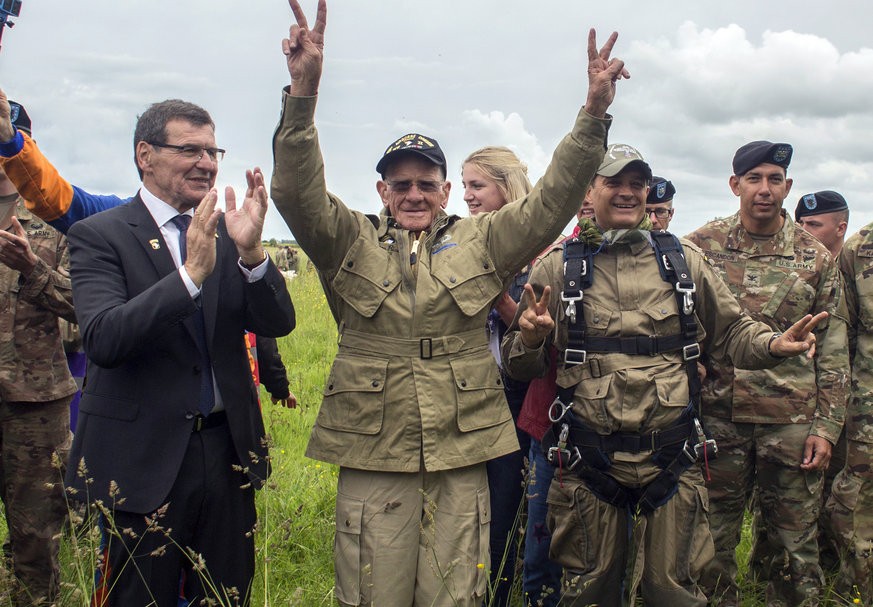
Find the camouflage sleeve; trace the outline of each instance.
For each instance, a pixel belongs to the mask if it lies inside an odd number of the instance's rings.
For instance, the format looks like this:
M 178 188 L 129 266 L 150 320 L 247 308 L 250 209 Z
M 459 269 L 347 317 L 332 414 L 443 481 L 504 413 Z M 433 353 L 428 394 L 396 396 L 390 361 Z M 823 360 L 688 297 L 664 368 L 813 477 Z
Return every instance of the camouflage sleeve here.
M 847 332 L 850 361 L 854 359 L 857 348 L 857 341 L 859 314 L 859 296 L 855 279 L 855 271 L 857 260 L 856 252 L 850 242 L 841 250 L 838 260 L 844 288 L 843 292 L 848 322 Z
M 56 252 L 56 259 L 60 260 L 56 267 L 50 266 L 45 260 L 38 256 L 37 265 L 21 286 L 20 297 L 31 304 L 41 307 L 75 324 L 76 320 L 73 304 L 71 282 L 69 272 L 69 255 L 67 249 L 66 239 L 58 233 Z
M 849 380 L 848 313 L 843 295 L 843 285 L 837 265 L 828 258 L 822 269 L 822 278 L 818 286 L 814 311 L 826 310 L 830 314 L 826 324 L 816 329 L 816 355 L 814 359 L 816 378 L 816 403 L 814 419 L 810 431 L 811 435 L 820 436 L 835 444 L 843 426 L 848 395 L 847 385 Z
M 518 320 L 526 307 L 524 298 L 522 298 L 510 327 L 503 339 L 501 346 L 501 357 L 506 373 L 511 377 L 520 381 L 529 381 L 534 378 L 544 376 L 548 370 L 550 362 L 547 354 L 549 350 L 548 346 L 553 342 L 553 334 L 549 335 L 539 347 L 534 349 L 527 348 L 522 341 L 520 332 L 518 328 Z M 528 282 L 532 287 L 537 298 L 541 297 L 546 285 L 551 285 L 552 293 L 549 307 L 549 311 L 553 319 L 558 323 L 558 299 L 561 288 L 561 283 L 556 284 L 551 260 L 555 255 L 551 255 L 536 263 L 530 274 Z

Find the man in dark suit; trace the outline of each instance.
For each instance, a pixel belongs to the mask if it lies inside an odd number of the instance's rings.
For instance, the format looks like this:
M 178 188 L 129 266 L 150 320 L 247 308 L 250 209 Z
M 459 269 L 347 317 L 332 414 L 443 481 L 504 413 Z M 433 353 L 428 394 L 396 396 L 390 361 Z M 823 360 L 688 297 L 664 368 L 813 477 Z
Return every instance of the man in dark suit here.
M 66 480 L 70 493 L 102 509 L 109 550 L 103 586 L 108 605 L 176 605 L 181 577 L 185 596 L 195 605 L 208 598 L 246 603 L 254 568 L 254 489 L 262 484 L 268 473 L 265 433 L 247 360 L 243 331 L 279 338 L 294 327 L 294 312 L 283 278 L 260 245 L 267 200 L 260 169 L 247 172 L 248 190 L 239 209 L 232 188 L 226 191 L 226 213 L 216 210 L 215 176 L 223 151 L 215 147 L 214 126 L 206 110 L 186 102 L 171 100 L 152 105 L 138 120 L 134 139 L 135 159 L 144 187 L 128 202 L 88 194 L 63 180 L 30 140 L 9 131 L 0 106 L 0 154 L 8 158 L 2 161 L 33 197 L 33 207 L 61 228 L 102 208 L 119 205 L 75 223 L 69 230 L 75 307 L 90 365 Z

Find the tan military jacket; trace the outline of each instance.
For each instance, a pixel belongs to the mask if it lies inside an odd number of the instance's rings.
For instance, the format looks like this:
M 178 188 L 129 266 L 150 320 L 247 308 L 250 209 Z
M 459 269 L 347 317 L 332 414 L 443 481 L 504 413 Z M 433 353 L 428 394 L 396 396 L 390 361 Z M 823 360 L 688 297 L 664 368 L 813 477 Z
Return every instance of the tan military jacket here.
M 803 356 L 793 357 L 775 370 L 748 371 L 734 368 L 729 364 L 714 362 L 704 386 L 704 411 L 709 415 L 750 423 L 811 423 L 810 433 L 835 443 L 840 434 L 845 413 L 849 367 L 846 314 L 841 282 L 836 264 L 825 247 L 806 231 L 798 228 L 783 209 L 784 224 L 781 231 L 771 239 L 754 239 L 741 225 L 738 213 L 728 218 L 712 221 L 688 236 L 699 245 L 720 272 L 745 312 L 778 331 L 784 331 L 805 315 L 827 310 L 832 317 L 816 329 L 816 355 L 812 361 Z
M 408 471 L 449 469 L 481 462 L 519 449 L 497 366 L 489 351 L 485 328 L 489 310 L 517 271 L 555 239 L 581 203 L 589 183 L 604 154 L 608 120 L 597 120 L 581 111 L 572 132 L 561 143 L 545 176 L 528 196 L 495 212 L 472 217 L 439 216 L 419 249 L 415 272 L 410 264 L 410 237 L 386 215 L 370 217 L 347 208 L 338 198 L 326 191 L 322 159 L 313 122 L 315 99 L 285 96 L 282 120 L 274 138 L 275 162 L 271 195 L 298 242 L 319 271 L 329 303 L 341 333 L 339 349 L 324 390 L 324 398 L 307 450 L 308 456 L 354 468 L 391 471 Z
M 675 423 L 689 402 L 688 378 L 681 351 L 651 355 L 588 352 L 586 363 L 565 368 L 559 364 L 557 382 L 562 388 L 576 385 L 572 409 L 590 429 L 604 435 L 616 432 L 646 433 L 667 428 Z M 634 231 L 628 240 L 609 245 L 595 256 L 593 284 L 583 294 L 582 307 L 588 334 L 593 337 L 672 336 L 680 333 L 679 309 L 673 286 L 661 278 L 658 263 L 646 231 Z M 704 350 L 718 357 L 728 357 L 746 367 L 760 368 L 778 365 L 781 360 L 769 355 L 768 346 L 773 330 L 743 315 L 733 296 L 697 247 L 682 240 L 686 260 L 697 290 L 694 314 L 698 322 L 698 340 Z M 503 339 L 504 361 L 511 376 L 523 380 L 543 375 L 547 371 L 549 346 L 553 343 L 558 347 L 560 361 L 567 346 L 567 322 L 564 305 L 559 300 L 564 285 L 563 246 L 558 244 L 535 265 L 529 281 L 538 297 L 546 285 L 551 285 L 550 313 L 556 324 L 555 332 L 537 349 L 525 348 L 516 322 L 525 308 L 521 305 L 511 332 Z M 619 454 L 615 459 L 627 461 L 649 458 L 650 454 Z
M 873 222 L 847 240 L 840 254 L 839 264 L 845 283 L 846 302 L 849 319 L 849 337 L 852 379 L 851 388 L 851 398 L 846 417 L 846 434 L 848 439 L 865 443 L 873 443 Z
M 0 400 L 10 402 L 44 402 L 68 396 L 76 391 L 76 385 L 69 372 L 59 332 L 58 315 L 75 322 L 70 279 L 67 270 L 68 261 L 66 240 L 59 232 L 26 210 L 23 200 L 19 199 L 16 214 L 26 233 L 33 251 L 39 259 L 34 270 L 27 280 L 22 280 L 19 272 L 0 263 Z

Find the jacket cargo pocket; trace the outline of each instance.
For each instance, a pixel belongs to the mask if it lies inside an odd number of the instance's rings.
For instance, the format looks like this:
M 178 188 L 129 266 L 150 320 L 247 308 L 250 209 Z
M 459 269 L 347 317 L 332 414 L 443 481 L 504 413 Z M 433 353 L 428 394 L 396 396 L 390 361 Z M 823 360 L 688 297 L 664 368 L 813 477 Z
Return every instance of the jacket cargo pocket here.
M 687 373 L 677 373 L 672 371 L 654 377 L 659 406 L 670 407 L 684 407 L 689 404 L 689 396 L 688 378 Z
M 457 401 L 457 422 L 460 431 L 467 432 L 497 425 L 511 419 L 511 415 L 503 393 L 503 382 L 493 359 L 484 348 L 471 355 L 450 359 Z
M 456 304 L 465 315 L 474 316 L 492 303 L 504 290 L 503 283 L 498 276 L 493 263 L 480 243 L 472 241 L 461 246 L 448 249 L 433 258 L 431 274 L 448 290 Z
M 361 434 L 376 434 L 381 430 L 384 416 L 385 384 L 388 363 L 387 359 L 341 354 L 336 357 L 323 391 L 324 399 L 316 422 L 325 428 Z
M 373 317 L 386 298 L 401 282 L 400 268 L 388 252 L 375 244 L 361 238 L 355 242 L 346 255 L 332 283 L 333 288 L 343 301 L 361 315 L 368 318 Z
M 334 547 L 335 569 L 335 591 L 337 600 L 344 604 L 353 605 L 361 605 L 361 578 L 362 574 L 361 555 L 361 535 L 364 505 L 365 501 L 340 494 L 336 498 L 335 538 Z

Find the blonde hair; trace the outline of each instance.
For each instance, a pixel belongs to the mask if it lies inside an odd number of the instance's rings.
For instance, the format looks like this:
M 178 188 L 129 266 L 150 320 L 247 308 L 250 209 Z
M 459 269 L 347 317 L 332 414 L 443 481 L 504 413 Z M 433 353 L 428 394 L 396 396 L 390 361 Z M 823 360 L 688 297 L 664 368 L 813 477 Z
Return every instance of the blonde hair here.
M 527 167 L 511 149 L 501 146 L 487 146 L 473 152 L 462 162 L 462 167 L 469 164 L 488 178 L 494 181 L 505 200 L 504 204 L 520 199 L 529 193 L 533 187 L 527 175 Z

